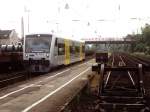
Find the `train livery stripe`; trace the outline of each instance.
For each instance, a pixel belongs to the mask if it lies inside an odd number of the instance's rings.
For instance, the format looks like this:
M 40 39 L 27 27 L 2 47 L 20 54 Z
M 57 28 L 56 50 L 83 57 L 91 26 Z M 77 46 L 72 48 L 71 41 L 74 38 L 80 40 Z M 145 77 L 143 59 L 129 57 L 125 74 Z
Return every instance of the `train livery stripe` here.
M 65 65 L 71 64 L 70 63 L 70 53 L 69 40 L 65 39 L 64 42 L 65 40 Z

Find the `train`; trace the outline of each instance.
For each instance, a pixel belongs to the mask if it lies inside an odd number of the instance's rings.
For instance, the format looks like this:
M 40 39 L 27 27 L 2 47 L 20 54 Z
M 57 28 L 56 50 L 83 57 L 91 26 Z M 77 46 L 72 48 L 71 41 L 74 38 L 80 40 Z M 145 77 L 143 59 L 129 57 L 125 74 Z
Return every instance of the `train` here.
M 96 56 L 96 63 L 107 63 L 109 58 L 108 57 L 108 52 L 97 52 L 95 58 Z
M 22 45 L 0 45 L 0 68 L 1 68 L 0 72 L 5 72 L 9 70 L 10 71 L 18 70 L 22 70 L 24 69 L 23 64 L 23 58 Z
M 70 64 L 73 63 L 84 60 L 85 58 L 85 46 L 84 42 L 76 41 L 60 37 L 56 36 L 53 34 L 27 34 L 24 39 L 23 54 L 23 58 L 25 65 L 29 72 L 49 72 L 51 69 L 61 65 L 65 65 L 65 66 Z

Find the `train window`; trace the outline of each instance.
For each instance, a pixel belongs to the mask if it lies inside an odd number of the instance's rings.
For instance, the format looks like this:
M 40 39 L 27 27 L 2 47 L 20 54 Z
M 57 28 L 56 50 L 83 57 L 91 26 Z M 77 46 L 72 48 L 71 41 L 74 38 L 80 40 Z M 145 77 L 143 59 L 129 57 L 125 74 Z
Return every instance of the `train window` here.
M 70 51 L 71 55 L 73 52 L 73 48 L 74 47 L 70 46 Z
M 83 44 L 82 49 L 83 54 L 85 51 L 85 46 Z
M 55 46 L 57 46 L 57 43 L 58 39 L 56 38 L 55 42 Z
M 60 43 L 58 45 L 58 55 L 64 55 L 65 53 L 65 45 Z
M 80 52 L 80 47 L 79 46 L 75 46 L 75 52 L 78 53 Z
M 75 53 L 75 47 L 74 46 L 70 46 L 70 53 L 73 54 Z

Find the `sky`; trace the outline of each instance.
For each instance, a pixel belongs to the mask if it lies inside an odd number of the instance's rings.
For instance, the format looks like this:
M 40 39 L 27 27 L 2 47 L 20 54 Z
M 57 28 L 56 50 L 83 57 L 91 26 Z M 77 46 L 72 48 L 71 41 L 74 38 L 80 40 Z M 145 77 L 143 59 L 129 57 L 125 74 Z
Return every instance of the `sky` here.
M 1 13 L 0 22 L 0 29 L 15 29 L 20 37 L 21 33 L 21 17 L 23 17 L 25 34 L 32 33 L 53 33 L 57 35 L 64 36 L 68 38 L 72 38 L 78 40 L 82 38 L 91 38 L 95 37 L 106 38 L 112 37 L 115 38 L 119 38 L 124 36 L 128 34 L 136 33 L 140 33 L 140 29 L 146 24 L 144 23 L 150 23 L 150 12 L 149 14 L 150 9 L 149 4 L 150 4 L 150 0 L 0 0 L 0 15 Z M 28 27 L 28 22 L 29 24 L 29 30 Z

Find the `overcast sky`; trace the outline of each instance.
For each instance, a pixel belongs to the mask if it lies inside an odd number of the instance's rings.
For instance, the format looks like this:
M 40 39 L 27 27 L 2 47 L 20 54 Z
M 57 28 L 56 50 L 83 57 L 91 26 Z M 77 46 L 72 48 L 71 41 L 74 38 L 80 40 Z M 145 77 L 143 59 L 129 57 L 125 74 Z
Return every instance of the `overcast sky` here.
M 0 29 L 16 29 L 20 36 L 21 32 L 21 18 L 23 15 L 25 27 L 25 34 L 28 34 L 28 26 L 27 28 L 28 20 L 28 13 L 29 15 L 29 33 L 42 32 L 43 33 L 49 33 L 52 31 L 57 34 L 71 38 L 79 39 L 84 38 L 95 37 L 99 36 L 104 37 L 119 37 L 127 35 L 125 34 L 136 32 L 134 33 L 140 32 L 140 28 L 146 23 L 150 23 L 150 12 L 149 14 L 150 9 L 149 4 L 150 4 L 150 0 L 0 0 Z

